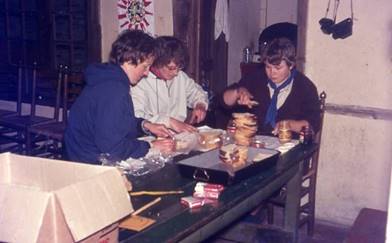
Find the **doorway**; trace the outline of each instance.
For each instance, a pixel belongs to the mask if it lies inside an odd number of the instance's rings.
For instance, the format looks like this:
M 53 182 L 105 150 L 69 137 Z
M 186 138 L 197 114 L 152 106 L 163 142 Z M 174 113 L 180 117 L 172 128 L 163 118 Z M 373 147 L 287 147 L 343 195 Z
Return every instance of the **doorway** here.
M 214 26 L 215 22 L 214 17 L 216 0 L 173 0 L 174 35 L 186 43 L 188 47 L 190 59 L 189 64 L 185 71 L 191 77 L 205 89 L 209 92 L 210 106 L 206 123 L 211 126 L 215 126 L 215 97 L 221 93 L 227 85 L 227 75 L 228 45 L 222 34 L 216 41 L 214 38 Z

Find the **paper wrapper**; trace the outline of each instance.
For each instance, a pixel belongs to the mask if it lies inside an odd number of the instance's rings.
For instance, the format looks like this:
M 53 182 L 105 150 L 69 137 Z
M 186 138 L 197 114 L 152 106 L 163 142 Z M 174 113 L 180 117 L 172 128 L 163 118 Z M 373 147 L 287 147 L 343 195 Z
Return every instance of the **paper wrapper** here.
M 186 197 L 182 197 L 181 200 L 181 204 L 182 204 L 191 209 L 194 208 L 198 208 L 208 204 L 216 204 L 217 202 L 216 200 L 207 198 L 198 198 L 190 196 Z

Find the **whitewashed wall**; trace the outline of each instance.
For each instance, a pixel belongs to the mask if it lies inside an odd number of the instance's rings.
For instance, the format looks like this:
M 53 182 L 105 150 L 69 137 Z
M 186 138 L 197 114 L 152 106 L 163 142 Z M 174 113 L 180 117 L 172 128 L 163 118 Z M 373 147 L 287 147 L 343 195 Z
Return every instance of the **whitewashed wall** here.
M 111 47 L 111 45 L 116 38 L 118 34 L 117 4 L 118 0 L 101 0 L 100 3 L 100 17 L 102 37 L 101 41 L 102 45 L 102 60 L 105 61 L 107 60 Z M 154 1 L 155 29 L 155 35 L 173 35 L 173 27 L 172 4 L 172 0 L 160 0 L 158 1 Z
M 308 24 L 305 51 L 305 72 L 318 86 L 319 91 L 323 90 L 327 91 L 327 102 L 339 105 L 353 105 L 387 109 L 392 109 L 392 100 L 391 96 L 392 88 L 392 4 L 390 0 L 379 0 L 375 2 L 364 0 L 353 1 L 354 5 L 354 28 L 352 37 L 342 40 L 336 40 L 320 31 L 318 20 L 324 16 L 328 0 L 309 1 Z M 334 222 L 350 225 L 362 207 L 366 207 L 387 210 L 392 156 L 392 121 L 378 120 L 326 113 L 317 188 L 317 217 Z M 350 1 L 340 1 L 338 16 L 338 22 L 350 16 Z
M 286 22 L 297 23 L 297 0 L 231 0 L 230 3 L 229 17 L 230 25 L 230 39 L 228 47 L 228 85 L 238 81 L 241 77 L 240 70 L 240 64 L 242 60 L 242 52 L 245 46 L 249 46 L 253 47 L 253 51 L 258 51 L 258 37 L 264 28 L 272 24 L 280 22 Z
M 258 43 L 257 42 L 259 31 L 261 0 L 242 0 L 240 1 L 230 1 L 229 11 L 230 33 L 230 39 L 228 45 L 228 84 L 230 84 L 238 81 L 240 77 L 240 64 L 242 60 L 243 56 L 243 50 L 245 46 L 251 46 L 253 49 L 257 48 Z
M 266 27 L 275 23 L 284 22 L 297 23 L 297 16 L 298 0 L 261 0 L 262 4 L 262 8 L 260 14 L 262 20 L 260 23 L 261 30 Z

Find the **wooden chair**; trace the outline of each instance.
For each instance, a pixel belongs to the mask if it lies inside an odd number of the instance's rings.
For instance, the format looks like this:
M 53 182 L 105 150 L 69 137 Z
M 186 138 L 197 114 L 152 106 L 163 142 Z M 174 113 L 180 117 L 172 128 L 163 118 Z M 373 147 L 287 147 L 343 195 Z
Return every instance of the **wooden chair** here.
M 68 66 L 60 67 L 59 74 L 59 84 L 57 88 L 57 92 L 60 93 L 61 91 L 61 82 L 62 84 L 62 115 L 61 119 L 59 115 L 60 107 L 60 96 L 56 96 L 56 104 L 54 116 L 55 120 L 51 122 L 37 125 L 29 127 L 27 131 L 27 155 L 37 155 L 43 157 L 62 158 L 63 152 L 63 137 L 67 121 L 68 101 Z M 38 140 L 38 143 L 33 142 Z
M 16 77 L 16 85 L 17 89 L 16 94 L 17 100 L 16 106 L 16 110 L 10 110 L 0 109 L 0 118 L 3 117 L 16 115 L 21 114 L 22 94 L 22 85 L 21 72 L 20 68 L 16 68 L 18 69 L 15 69 L 15 75 L 13 75 L 9 76 L 10 80 L 9 79 L 10 82 L 14 81 L 12 77 Z M 6 131 L 8 131 L 8 128 L 4 127 L 1 127 L 0 130 L 0 134 Z
M 16 110 L 9 110 L 1 109 L 0 112 L 0 118 L 17 115 L 21 114 L 22 100 L 22 86 L 21 69 L 16 66 L 15 66 L 15 70 L 7 70 L 11 73 L 15 75 L 9 75 L 9 73 L 7 73 L 10 82 L 15 81 L 16 85 Z M 12 140 L 9 139 L 8 136 L 0 136 L 0 153 L 6 151 L 12 151 L 12 152 L 16 151 L 18 147 L 16 143 Z M 14 134 L 14 130 L 10 128 L 2 126 L 0 126 L 0 135 L 6 135 Z M 13 69 L 14 68 L 12 65 L 11 69 Z
M 35 62 L 33 66 L 23 66 L 21 64 L 18 68 L 18 81 L 21 85 L 18 88 L 17 115 L 6 116 L 0 117 L 0 126 L 7 130 L 0 133 L 1 138 L 18 144 L 18 151 L 14 152 L 25 153 L 26 146 L 27 140 L 27 131 L 29 127 L 36 125 L 50 122 L 56 119 L 36 115 L 36 107 L 37 65 Z M 29 82 L 31 82 L 31 103 L 30 114 L 22 114 L 22 90 L 23 82 L 24 80 L 26 85 L 25 88 L 28 89 L 29 87 Z M 57 82 L 57 86 L 59 86 L 62 78 L 62 73 L 58 71 Z M 62 90 L 57 88 L 56 97 L 56 102 L 60 101 L 60 91 Z M 58 113 L 55 108 L 54 114 Z M 57 103 L 55 106 L 58 107 Z
M 317 176 L 318 162 L 320 146 L 310 159 L 304 163 L 304 173 L 302 179 L 301 198 L 299 208 L 300 208 L 299 221 L 300 226 L 307 224 L 307 235 L 312 236 L 314 232 L 315 214 L 315 199 Z M 285 207 L 285 187 L 279 193 L 279 195 L 268 200 L 267 205 L 267 218 L 269 224 L 273 224 L 274 220 L 273 216 L 274 214 L 274 207 Z M 320 129 L 314 138 L 315 143 L 320 144 L 322 132 L 325 109 L 326 92 L 322 92 L 320 95 L 321 120 Z M 301 201 L 303 202 L 301 205 Z
M 20 99 L 21 91 L 21 80 L 19 77 L 18 73 L 18 69 L 16 66 L 12 66 L 5 72 L 7 73 L 2 72 L 0 75 L 6 79 L 9 83 L 11 83 L 15 82 L 17 88 L 16 89 L 17 101 L 21 100 Z M 0 109 L 0 117 L 1 117 L 19 114 L 21 106 L 19 104 L 21 103 L 16 103 L 18 104 L 16 110 L 12 110 Z
M 0 120 L 0 141 L 1 147 L 0 152 L 10 151 L 13 152 L 18 152 L 20 149 L 17 139 L 20 135 L 14 131 L 16 130 L 8 126 L 4 126 Z M 23 67 L 21 62 L 18 63 L 16 74 L 17 78 L 17 82 L 16 111 L 4 110 L 0 110 L 0 119 L 5 117 L 14 116 L 21 116 L 22 112 L 22 97 L 23 99 L 22 90 L 22 84 L 24 76 L 23 73 Z

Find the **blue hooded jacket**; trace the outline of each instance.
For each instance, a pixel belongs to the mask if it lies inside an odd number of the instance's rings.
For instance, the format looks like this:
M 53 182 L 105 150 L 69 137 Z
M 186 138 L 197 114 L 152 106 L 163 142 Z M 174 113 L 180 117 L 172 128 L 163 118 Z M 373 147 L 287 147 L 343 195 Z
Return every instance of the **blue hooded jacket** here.
M 68 157 L 71 161 L 75 161 L 98 164 L 98 158 L 101 153 L 109 153 L 113 159 L 119 160 L 123 160 L 131 157 L 136 158 L 144 156 L 147 153 L 150 146 L 147 142 L 137 140 L 138 136 L 142 135 L 141 123 L 142 119 L 135 117 L 133 105 L 131 97 L 129 93 L 129 80 L 126 74 L 119 65 L 112 64 L 92 64 L 85 70 L 86 85 L 70 110 L 68 122 L 64 137 L 66 150 Z

